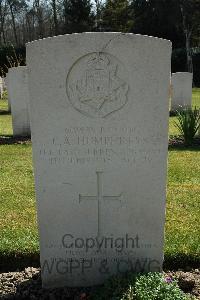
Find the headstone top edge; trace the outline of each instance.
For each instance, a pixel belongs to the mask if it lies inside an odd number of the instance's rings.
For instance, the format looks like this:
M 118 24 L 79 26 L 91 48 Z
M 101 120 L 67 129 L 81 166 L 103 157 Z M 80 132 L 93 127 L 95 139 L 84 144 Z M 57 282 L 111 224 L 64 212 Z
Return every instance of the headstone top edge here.
M 194 73 L 190 72 L 174 72 L 176 73 L 172 73 L 172 75 L 181 74 L 191 74 L 192 75 Z
M 15 67 L 9 68 L 8 72 L 12 72 L 18 70 L 25 70 L 29 68 L 26 66 L 19 66 Z
M 62 39 L 70 38 L 77 38 L 78 36 L 80 37 L 85 35 L 89 36 L 99 36 L 103 35 L 112 36 L 123 36 L 131 38 L 149 39 L 160 42 L 164 43 L 164 42 L 168 45 L 172 47 L 172 42 L 169 40 L 157 37 L 139 34 L 130 33 L 116 32 L 83 32 L 81 33 L 77 33 L 67 34 L 50 37 L 48 37 L 41 39 L 36 40 L 26 43 L 26 48 L 28 48 L 38 43 L 43 43 L 49 41 Z

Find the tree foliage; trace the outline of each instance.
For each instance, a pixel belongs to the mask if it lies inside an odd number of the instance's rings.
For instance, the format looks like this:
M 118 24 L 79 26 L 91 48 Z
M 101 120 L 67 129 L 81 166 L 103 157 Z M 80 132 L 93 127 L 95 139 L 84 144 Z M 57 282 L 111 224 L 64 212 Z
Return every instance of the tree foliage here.
M 171 40 L 176 53 L 173 57 L 173 71 L 185 71 L 187 70 L 197 72 L 197 61 L 200 59 L 198 54 L 193 54 L 193 47 L 200 48 L 200 0 L 0 0 L 0 47 L 6 46 L 12 44 L 16 47 L 23 47 L 27 42 L 50 36 L 68 33 L 88 31 L 101 31 L 130 32 L 137 33 L 164 38 Z M 176 55 L 181 52 L 181 58 Z M 197 81 L 200 82 L 200 75 Z
M 102 11 L 103 19 L 103 28 L 107 31 L 116 31 L 127 32 L 129 31 L 132 24 L 131 12 L 131 8 L 128 0 L 107 0 L 104 7 Z
M 131 2 L 131 4 L 134 13 L 134 23 L 132 29 L 131 27 L 132 32 L 150 35 L 165 38 L 174 41 L 174 47 L 183 47 L 183 35 L 177 23 L 177 14 L 179 14 L 179 10 L 177 6 L 177 0 L 148 0 L 150 1 L 142 0 L 135 0 Z
M 91 9 L 92 7 L 91 1 L 87 0 L 64 0 L 63 5 L 64 5 L 64 9 L 63 14 L 64 12 L 65 26 L 65 31 L 68 33 L 78 32 L 91 31 L 93 26 L 93 21 L 94 21 Z
M 150 35 L 170 39 L 173 43 L 173 48 L 191 48 L 200 44 L 200 0 L 101 0 L 20 0 L 0 0 L 0 45 L 4 45 L 10 42 L 19 46 L 23 45 L 27 42 L 36 39 L 54 35 L 76 32 L 91 31 L 115 31 L 130 32 Z

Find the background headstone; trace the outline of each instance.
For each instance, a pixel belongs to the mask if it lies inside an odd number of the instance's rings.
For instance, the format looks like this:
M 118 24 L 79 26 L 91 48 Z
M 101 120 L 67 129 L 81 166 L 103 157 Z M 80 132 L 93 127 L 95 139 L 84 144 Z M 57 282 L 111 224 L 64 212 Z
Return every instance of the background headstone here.
M 0 77 L 0 100 L 2 98 L 4 89 L 3 79 L 4 78 Z
M 27 60 L 29 76 L 30 99 L 33 151 L 40 237 L 41 262 L 43 286 L 47 287 L 60 286 L 87 286 L 99 284 L 112 275 L 130 270 L 134 272 L 147 271 L 158 271 L 162 269 L 165 210 L 168 134 L 169 100 L 168 101 L 171 47 L 170 41 L 140 35 L 116 33 L 85 33 L 54 37 L 27 44 Z
M 3 90 L 6 90 L 6 86 L 5 77 L 2 77 L 3 85 Z
M 178 72 L 172 74 L 172 91 L 171 106 L 171 110 L 174 111 L 180 109 L 182 106 L 182 108 L 187 107 L 191 107 L 192 95 L 192 86 L 193 74 L 188 72 Z
M 11 103 L 9 95 L 10 94 L 8 90 L 9 89 L 8 86 L 8 73 L 7 75 L 4 79 L 5 87 L 4 87 L 6 91 L 7 89 L 7 94 L 8 108 L 8 112 L 11 112 Z
M 13 129 L 13 135 L 16 136 L 29 136 L 31 133 L 30 129 L 29 108 L 29 99 L 28 80 L 27 67 L 19 66 L 21 67 L 18 67 L 10 68 L 7 77 L 7 81 L 8 97 L 11 104 L 12 121 Z

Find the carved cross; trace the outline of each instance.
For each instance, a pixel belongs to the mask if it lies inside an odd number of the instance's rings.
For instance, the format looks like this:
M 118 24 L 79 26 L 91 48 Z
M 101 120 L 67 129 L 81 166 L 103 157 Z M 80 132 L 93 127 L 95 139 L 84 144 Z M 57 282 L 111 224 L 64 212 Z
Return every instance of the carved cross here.
M 101 232 L 101 227 L 102 223 L 101 216 L 101 208 L 103 201 L 114 200 L 121 201 L 121 198 L 122 194 L 121 194 L 117 196 L 104 196 L 103 193 L 103 172 L 96 171 L 97 177 L 97 195 L 95 196 L 81 196 L 83 195 L 79 194 L 79 202 L 86 200 L 98 201 L 98 218 L 97 216 L 98 224 L 98 229 L 97 236 L 100 236 Z

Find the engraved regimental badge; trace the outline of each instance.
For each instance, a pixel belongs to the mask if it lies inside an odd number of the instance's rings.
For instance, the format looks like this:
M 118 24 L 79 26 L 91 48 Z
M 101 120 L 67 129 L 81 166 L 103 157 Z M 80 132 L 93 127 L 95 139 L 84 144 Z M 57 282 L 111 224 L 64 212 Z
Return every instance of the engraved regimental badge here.
M 122 109 L 128 100 L 127 96 L 129 87 L 125 77 L 123 78 L 125 72 L 122 63 L 117 60 L 114 56 L 106 53 L 92 53 L 81 58 L 73 65 L 67 77 L 67 93 L 69 100 L 74 108 L 81 113 L 88 116 L 104 118 L 117 111 Z

